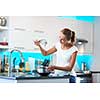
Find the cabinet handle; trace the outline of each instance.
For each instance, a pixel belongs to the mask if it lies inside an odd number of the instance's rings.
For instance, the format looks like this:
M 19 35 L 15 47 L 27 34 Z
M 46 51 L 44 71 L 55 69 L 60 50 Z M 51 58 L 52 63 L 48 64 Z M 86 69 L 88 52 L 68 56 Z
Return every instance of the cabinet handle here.
M 14 28 L 14 30 L 22 31 L 26 31 L 26 29 L 22 28 Z

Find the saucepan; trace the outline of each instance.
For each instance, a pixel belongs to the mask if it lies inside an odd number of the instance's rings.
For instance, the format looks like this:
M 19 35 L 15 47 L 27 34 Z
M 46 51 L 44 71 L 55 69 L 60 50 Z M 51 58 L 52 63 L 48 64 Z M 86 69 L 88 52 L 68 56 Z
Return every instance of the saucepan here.
M 37 68 L 37 73 L 42 76 L 47 76 L 52 72 L 48 71 L 47 67 L 48 68 L 49 67 L 43 66 Z
M 47 76 L 52 72 L 48 71 L 48 67 L 50 62 L 50 60 L 45 59 L 43 63 L 41 65 L 40 63 L 38 67 L 37 68 L 37 73 L 41 75 L 42 76 Z

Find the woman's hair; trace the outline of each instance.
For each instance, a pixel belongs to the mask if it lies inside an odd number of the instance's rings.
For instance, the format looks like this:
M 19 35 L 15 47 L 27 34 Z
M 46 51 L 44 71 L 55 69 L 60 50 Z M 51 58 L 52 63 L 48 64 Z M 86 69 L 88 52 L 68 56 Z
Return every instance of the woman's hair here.
M 75 41 L 75 32 L 70 30 L 71 29 L 65 28 L 62 30 L 61 31 L 66 37 L 66 39 L 70 42 L 68 43 L 72 43 L 72 45 Z

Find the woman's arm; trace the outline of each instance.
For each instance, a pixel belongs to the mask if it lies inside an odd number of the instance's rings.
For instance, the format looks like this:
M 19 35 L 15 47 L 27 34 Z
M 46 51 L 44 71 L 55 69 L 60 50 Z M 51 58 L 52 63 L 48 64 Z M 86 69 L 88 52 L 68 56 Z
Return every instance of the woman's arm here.
M 55 47 L 53 47 L 50 49 L 46 51 L 47 50 L 44 50 L 40 45 L 39 47 L 40 49 L 42 54 L 45 56 L 46 56 L 53 53 L 57 51 Z
M 40 42 L 41 41 L 34 41 L 35 45 L 37 45 L 40 49 L 41 53 L 45 56 L 46 56 L 53 53 L 57 51 L 58 50 L 54 47 L 53 47 L 50 49 L 46 51 L 46 50 L 41 47 Z
M 48 70 L 53 71 L 54 69 L 66 71 L 71 71 L 73 69 L 75 62 L 77 54 L 77 51 L 73 53 L 70 59 L 70 63 L 69 66 L 64 67 L 56 66 L 52 66 L 48 68 Z

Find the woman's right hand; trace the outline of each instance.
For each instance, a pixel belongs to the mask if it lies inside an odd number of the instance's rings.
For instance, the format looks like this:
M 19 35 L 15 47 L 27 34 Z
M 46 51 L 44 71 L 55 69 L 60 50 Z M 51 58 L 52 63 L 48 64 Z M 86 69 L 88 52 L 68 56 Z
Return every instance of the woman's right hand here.
M 40 46 L 40 42 L 41 41 L 37 40 L 35 42 L 34 40 L 34 44 L 37 46 Z

